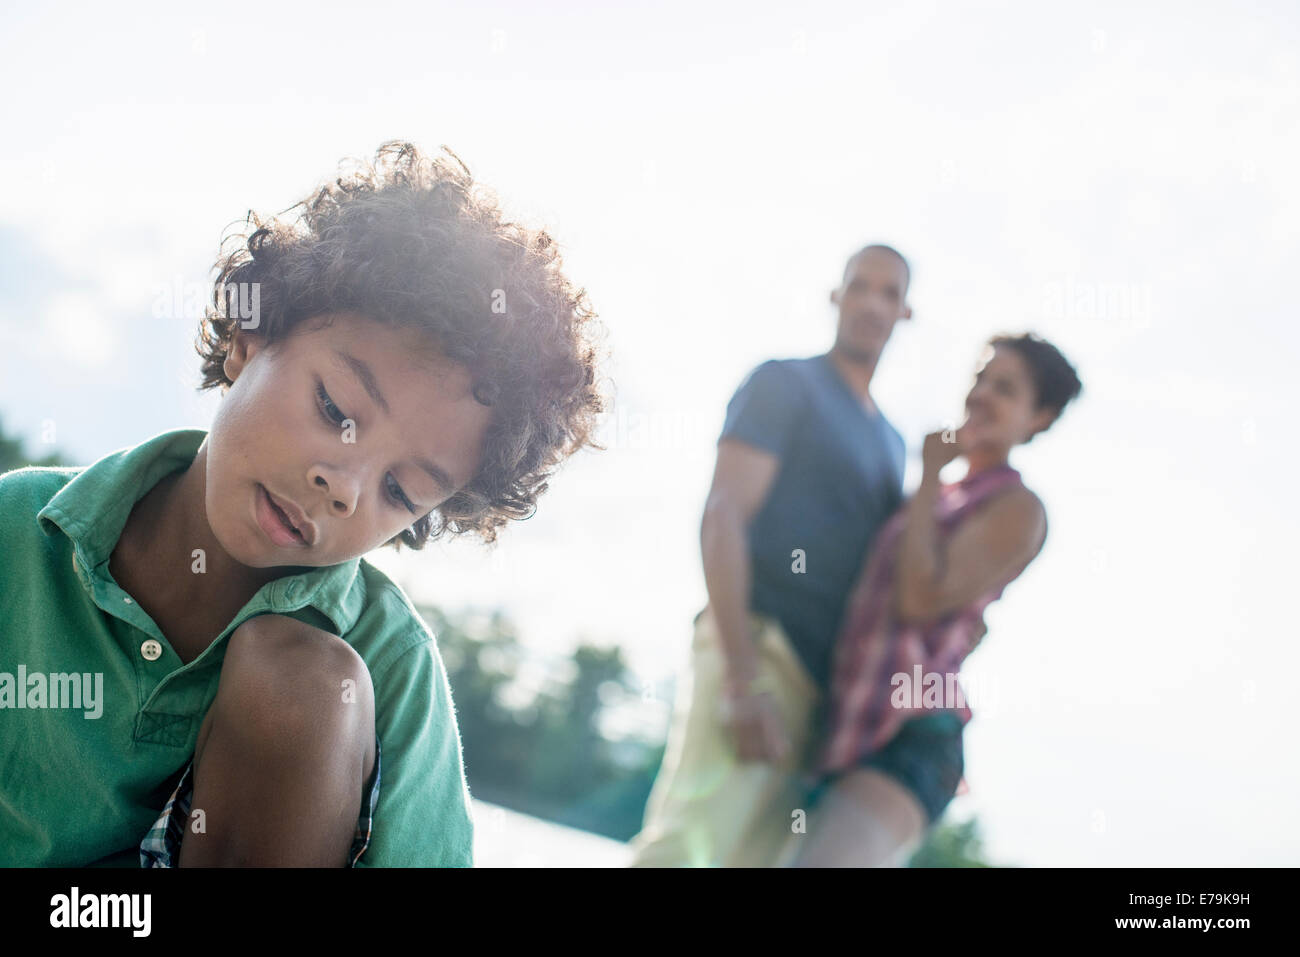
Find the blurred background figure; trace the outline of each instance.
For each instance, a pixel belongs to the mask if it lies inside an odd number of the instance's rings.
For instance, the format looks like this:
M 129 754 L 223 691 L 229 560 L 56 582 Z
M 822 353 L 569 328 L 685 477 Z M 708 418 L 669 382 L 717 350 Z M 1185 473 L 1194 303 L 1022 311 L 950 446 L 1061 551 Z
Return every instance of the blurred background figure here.
M 907 317 L 908 264 L 892 247 L 871 244 L 850 257 L 831 299 L 839 311 L 837 336 L 830 352 L 805 359 L 770 360 L 753 371 L 731 400 L 718 445 L 717 462 L 701 525 L 701 547 L 709 604 L 696 616 L 688 694 L 680 694 L 665 759 L 647 809 L 645 828 L 632 843 L 638 866 L 760 866 L 771 863 L 802 801 L 795 779 L 807 764 L 808 748 L 821 745 L 814 726 L 826 689 L 834 641 L 846 596 L 867 547 L 900 501 L 905 458 L 903 441 L 869 396 L 871 379 L 896 322 Z
M 924 437 L 922 482 L 906 506 L 886 524 L 856 583 L 837 643 L 827 735 L 817 769 L 827 776 L 807 802 L 813 808 L 806 838 L 798 840 L 797 866 L 877 866 L 905 861 L 957 793 L 964 768 L 962 733 L 972 714 L 956 676 L 962 662 L 984 634 L 983 612 L 1041 551 L 1047 532 L 1045 508 L 1008 462 L 1010 450 L 1048 428 L 1081 389 L 1075 370 L 1051 344 L 1030 334 L 994 338 L 966 400 L 966 422 L 953 432 L 937 431 Z M 959 454 L 967 461 L 967 473 L 959 482 L 940 484 L 939 471 Z

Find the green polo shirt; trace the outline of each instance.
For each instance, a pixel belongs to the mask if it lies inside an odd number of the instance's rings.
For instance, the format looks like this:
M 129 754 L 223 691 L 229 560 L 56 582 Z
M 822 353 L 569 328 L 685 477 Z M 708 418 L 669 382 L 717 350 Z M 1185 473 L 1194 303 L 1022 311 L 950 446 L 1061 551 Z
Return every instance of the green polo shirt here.
M 376 700 L 376 729 L 382 748 L 382 779 L 370 844 L 358 866 L 472 866 L 472 819 L 457 724 L 446 674 L 434 637 L 399 586 L 363 558 L 286 577 L 265 584 L 200 656 L 185 666 L 152 619 L 111 577 L 108 562 L 132 508 L 163 476 L 189 466 L 207 432 L 177 428 L 106 456 L 87 468 L 23 468 L 0 475 L 0 791 L 0 864 L 15 866 L 139 866 L 139 846 L 192 757 L 200 725 L 216 693 L 228 637 L 248 617 L 267 612 L 289 615 L 340 636 L 359 652 L 371 674 Z

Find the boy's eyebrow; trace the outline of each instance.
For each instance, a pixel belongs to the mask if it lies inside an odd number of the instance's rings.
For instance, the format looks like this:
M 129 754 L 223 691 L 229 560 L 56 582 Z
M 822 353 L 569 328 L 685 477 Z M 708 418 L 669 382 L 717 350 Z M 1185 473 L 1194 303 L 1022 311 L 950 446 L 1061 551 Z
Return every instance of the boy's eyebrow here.
M 451 493 L 454 487 L 452 482 L 446 472 L 434 463 L 424 459 L 417 459 L 416 464 L 433 478 L 445 492 Z
M 386 415 L 390 414 L 390 409 L 382 393 L 379 388 L 377 380 L 370 368 L 364 361 L 346 352 L 335 349 L 335 357 L 354 373 L 372 399 L 383 411 Z
M 353 372 L 365 390 L 386 415 L 390 414 L 390 409 L 378 385 L 377 379 L 368 365 L 362 360 L 342 350 L 335 349 L 334 354 L 341 364 Z M 452 492 L 454 485 L 446 471 L 431 461 L 424 459 L 416 459 L 416 464 L 434 479 L 445 492 Z

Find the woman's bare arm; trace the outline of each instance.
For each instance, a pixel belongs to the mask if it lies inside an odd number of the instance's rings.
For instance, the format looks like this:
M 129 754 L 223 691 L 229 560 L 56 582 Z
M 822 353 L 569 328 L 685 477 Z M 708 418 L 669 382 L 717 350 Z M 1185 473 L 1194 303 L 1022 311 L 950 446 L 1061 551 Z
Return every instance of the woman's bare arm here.
M 923 623 L 941 618 L 971 602 L 1033 559 L 1043 544 L 1046 530 L 1045 510 L 1035 494 L 1021 487 L 1001 494 L 963 524 L 944 542 L 939 536 L 934 507 L 939 487 L 938 470 L 955 455 L 949 450 L 935 449 L 931 441 L 940 434 L 928 437 L 922 482 L 906 508 L 896 571 L 895 592 L 895 615 L 905 623 Z

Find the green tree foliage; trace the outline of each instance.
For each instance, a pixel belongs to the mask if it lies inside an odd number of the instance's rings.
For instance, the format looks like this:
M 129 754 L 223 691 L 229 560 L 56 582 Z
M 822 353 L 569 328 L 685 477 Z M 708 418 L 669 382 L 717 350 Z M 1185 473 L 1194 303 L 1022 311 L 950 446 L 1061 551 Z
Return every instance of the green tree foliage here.
M 521 673 L 529 662 L 509 622 L 499 612 L 484 621 L 452 620 L 436 609 L 420 609 L 435 632 L 453 692 L 471 792 L 478 798 L 542 818 L 621 840 L 629 840 L 640 828 L 645 804 L 664 750 L 662 744 L 634 738 L 609 739 L 600 728 L 607 709 L 635 694 L 620 649 L 581 645 L 567 661 L 567 676 L 545 679 L 533 690 L 518 688 Z
M 42 458 L 34 458 L 26 452 L 22 439 L 8 434 L 0 420 L 0 474 L 10 470 L 31 465 L 51 467 L 67 464 L 56 451 Z
M 992 866 L 982 858 L 982 844 L 976 820 L 972 818 L 958 823 L 947 823 L 942 820 L 931 831 L 927 839 L 910 858 L 908 867 L 987 867 Z

